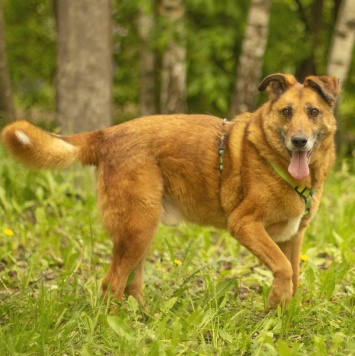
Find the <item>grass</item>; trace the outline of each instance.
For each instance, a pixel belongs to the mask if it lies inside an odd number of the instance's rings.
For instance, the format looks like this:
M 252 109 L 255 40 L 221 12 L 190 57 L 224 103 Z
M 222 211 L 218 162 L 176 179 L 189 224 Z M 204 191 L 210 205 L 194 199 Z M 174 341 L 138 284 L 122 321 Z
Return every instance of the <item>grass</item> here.
M 328 180 L 319 213 L 308 231 L 303 247 L 300 289 L 285 313 L 265 311 L 271 282 L 271 273 L 224 231 L 187 225 L 176 228 L 159 227 L 145 269 L 145 297 L 149 305 L 149 313 L 144 312 L 133 298 L 128 298 L 122 306 L 111 300 L 105 301 L 100 294 L 100 284 L 110 261 L 111 243 L 101 226 L 95 205 L 95 197 L 91 171 L 77 167 L 65 172 L 30 172 L 13 162 L 1 151 L 0 182 L 0 355 L 282 355 L 355 355 L 355 253 L 355 184 L 354 167 L 341 161 Z

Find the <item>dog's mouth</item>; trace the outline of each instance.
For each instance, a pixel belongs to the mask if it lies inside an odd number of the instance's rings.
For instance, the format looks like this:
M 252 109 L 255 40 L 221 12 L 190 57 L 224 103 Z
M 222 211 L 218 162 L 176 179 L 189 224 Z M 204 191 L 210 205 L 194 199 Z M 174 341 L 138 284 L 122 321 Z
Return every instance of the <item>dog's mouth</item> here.
M 288 172 L 290 173 L 293 178 L 301 180 L 302 179 L 306 178 L 309 174 L 310 173 L 309 168 L 309 162 L 312 152 L 312 150 L 307 151 L 299 150 L 294 150 L 289 152 L 291 157 L 291 160 L 288 168 Z

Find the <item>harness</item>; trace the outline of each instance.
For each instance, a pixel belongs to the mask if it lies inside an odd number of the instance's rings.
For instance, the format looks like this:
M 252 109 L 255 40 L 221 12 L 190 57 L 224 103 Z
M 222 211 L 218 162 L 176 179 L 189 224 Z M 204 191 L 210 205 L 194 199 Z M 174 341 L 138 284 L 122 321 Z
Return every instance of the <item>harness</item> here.
M 282 178 L 302 197 L 305 202 L 305 209 L 304 216 L 308 215 L 310 210 L 311 199 L 315 192 L 314 189 L 297 185 L 289 176 L 287 173 L 286 173 L 274 163 L 271 163 L 271 165 L 275 171 Z

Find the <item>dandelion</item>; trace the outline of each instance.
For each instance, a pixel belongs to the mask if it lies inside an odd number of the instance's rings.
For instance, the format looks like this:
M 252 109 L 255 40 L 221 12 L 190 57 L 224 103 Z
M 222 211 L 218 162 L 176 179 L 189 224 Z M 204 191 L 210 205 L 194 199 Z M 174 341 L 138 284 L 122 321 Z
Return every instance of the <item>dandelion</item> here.
M 182 264 L 182 261 L 178 259 L 176 259 L 175 258 L 174 263 L 179 266 Z
M 301 255 L 300 258 L 301 261 L 306 261 L 304 262 L 308 261 L 309 257 L 306 255 Z
M 14 231 L 10 228 L 5 228 L 4 227 L 3 232 L 6 236 L 12 236 L 14 235 Z

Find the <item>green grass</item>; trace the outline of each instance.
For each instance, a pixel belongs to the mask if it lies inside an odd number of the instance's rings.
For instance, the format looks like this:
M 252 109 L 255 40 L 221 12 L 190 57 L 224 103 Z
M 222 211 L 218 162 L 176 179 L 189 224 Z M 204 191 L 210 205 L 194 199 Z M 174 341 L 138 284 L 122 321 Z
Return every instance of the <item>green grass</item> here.
M 285 313 L 266 311 L 267 297 L 270 290 L 271 273 L 224 231 L 187 225 L 176 228 L 159 227 L 145 269 L 145 297 L 150 309 L 146 314 L 133 298 L 128 298 L 123 305 L 101 298 L 100 284 L 110 261 L 111 244 L 101 225 L 95 205 L 95 191 L 91 170 L 76 167 L 66 172 L 30 172 L 13 162 L 1 150 L 0 182 L 0 355 L 247 355 L 355 355 L 355 269 L 355 200 L 353 167 L 341 162 L 328 180 L 320 210 L 307 234 L 303 247 L 303 257 L 300 289 Z

